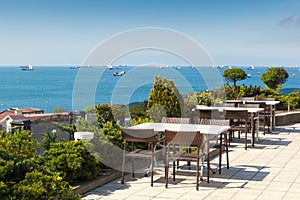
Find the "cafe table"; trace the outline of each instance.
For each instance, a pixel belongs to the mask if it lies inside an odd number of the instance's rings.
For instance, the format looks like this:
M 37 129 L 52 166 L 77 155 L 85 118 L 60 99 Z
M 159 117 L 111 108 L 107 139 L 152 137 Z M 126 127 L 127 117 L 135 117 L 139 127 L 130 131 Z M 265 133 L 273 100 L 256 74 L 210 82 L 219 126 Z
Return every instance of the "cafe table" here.
M 255 138 L 255 134 L 254 127 L 255 119 L 258 118 L 259 118 L 259 113 L 263 111 L 265 109 L 261 108 L 254 108 L 242 107 L 244 108 L 238 107 L 210 107 L 199 105 L 197 105 L 195 109 L 201 112 L 201 110 L 217 110 L 222 113 L 226 110 L 231 110 L 235 111 L 244 110 L 248 110 L 246 111 L 250 114 L 251 124 L 251 129 L 252 141 L 252 145 L 254 148 Z M 259 124 L 259 120 L 257 120 L 256 128 L 257 134 L 258 136 Z
M 222 133 L 230 129 L 230 126 L 210 125 L 190 124 L 184 124 L 164 123 L 145 123 L 137 125 L 136 125 L 129 128 L 138 129 L 154 129 L 155 132 L 161 133 L 165 131 L 165 130 L 189 132 L 193 132 L 198 131 L 203 134 L 204 134 L 206 139 L 203 143 L 207 143 L 206 147 L 206 151 L 209 152 L 209 141 L 215 139 L 220 135 L 222 136 Z M 208 163 L 207 170 L 207 182 L 209 182 L 209 176 L 210 166 Z M 220 141 L 221 139 L 223 137 L 220 137 Z M 220 146 L 221 144 L 223 142 L 220 142 Z M 209 163 L 209 158 L 208 161 Z
M 226 103 L 235 103 L 236 106 L 239 103 L 243 103 L 245 104 L 246 102 L 255 103 L 264 103 L 268 106 L 270 107 L 270 111 L 271 125 L 271 130 L 274 131 L 275 129 L 275 117 L 276 105 L 280 103 L 280 101 L 272 100 L 265 100 L 267 101 L 261 100 L 225 100 Z

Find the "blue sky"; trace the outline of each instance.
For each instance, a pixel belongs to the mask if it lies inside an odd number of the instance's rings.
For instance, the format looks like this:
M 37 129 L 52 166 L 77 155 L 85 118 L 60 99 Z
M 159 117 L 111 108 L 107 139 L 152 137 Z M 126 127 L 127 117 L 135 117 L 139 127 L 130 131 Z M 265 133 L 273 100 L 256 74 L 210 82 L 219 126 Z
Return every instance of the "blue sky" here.
M 172 29 L 187 35 L 203 46 L 217 65 L 300 65 L 300 0 L 254 0 L 250 1 L 234 0 L 221 1 L 195 0 L 105 0 L 72 0 L 54 0 L 50 1 L 16 0 L 6 1 L 0 0 L 0 65 L 19 65 L 23 64 L 44 65 L 80 65 L 88 55 L 95 47 L 108 38 L 121 32 L 136 28 L 149 27 L 158 27 Z M 147 63 L 161 63 L 173 65 L 186 63 L 173 55 L 166 55 L 166 53 L 145 51 L 126 56 L 118 60 L 114 64 L 126 64 L 131 65 Z

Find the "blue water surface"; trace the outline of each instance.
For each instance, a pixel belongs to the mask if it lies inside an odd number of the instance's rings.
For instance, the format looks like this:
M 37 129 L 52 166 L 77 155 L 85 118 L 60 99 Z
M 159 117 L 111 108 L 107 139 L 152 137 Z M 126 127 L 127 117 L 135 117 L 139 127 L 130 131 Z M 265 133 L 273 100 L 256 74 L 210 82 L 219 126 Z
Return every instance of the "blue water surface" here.
M 0 67 L 0 110 L 4 110 L 9 108 L 16 107 L 22 108 L 26 107 L 30 107 L 42 109 L 46 112 L 52 112 L 55 107 L 62 107 L 66 111 L 72 111 L 72 96 L 75 80 L 80 70 L 71 68 L 66 66 L 56 67 L 44 67 L 35 66 L 34 70 L 27 71 L 22 70 L 18 67 L 14 66 Z M 125 103 L 140 102 L 148 99 L 149 93 L 153 85 L 154 75 L 160 75 L 163 77 L 174 79 L 176 85 L 179 89 L 184 94 L 196 91 L 203 91 L 208 89 L 204 79 L 194 67 L 143 68 L 124 66 L 111 70 L 105 69 L 99 80 L 97 88 L 95 92 L 95 103 Z M 237 82 L 239 85 L 243 84 L 248 85 L 265 87 L 260 79 L 261 75 L 268 69 L 265 67 L 256 67 L 252 69 L 245 67 L 243 68 L 250 77 L 245 80 Z M 295 88 L 300 88 L 300 68 L 285 68 L 290 75 L 287 81 L 283 86 L 283 91 L 289 92 Z M 113 72 L 124 71 L 127 73 L 122 76 L 113 76 Z M 226 67 L 221 68 L 216 68 L 220 73 L 220 77 Z

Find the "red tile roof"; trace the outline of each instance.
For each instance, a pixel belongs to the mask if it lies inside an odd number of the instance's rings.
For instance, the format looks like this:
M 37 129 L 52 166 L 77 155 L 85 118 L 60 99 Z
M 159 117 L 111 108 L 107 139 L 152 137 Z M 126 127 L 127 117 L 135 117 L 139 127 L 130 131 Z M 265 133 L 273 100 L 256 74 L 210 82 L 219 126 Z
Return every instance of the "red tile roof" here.
M 32 108 L 23 108 L 19 110 L 22 110 L 22 114 L 18 115 L 15 114 L 15 111 L 18 109 L 11 109 L 5 110 L 0 113 L 0 121 L 1 121 L 7 117 L 8 116 L 9 116 L 14 120 L 21 119 L 25 119 L 24 114 L 39 113 L 43 113 L 43 110 Z

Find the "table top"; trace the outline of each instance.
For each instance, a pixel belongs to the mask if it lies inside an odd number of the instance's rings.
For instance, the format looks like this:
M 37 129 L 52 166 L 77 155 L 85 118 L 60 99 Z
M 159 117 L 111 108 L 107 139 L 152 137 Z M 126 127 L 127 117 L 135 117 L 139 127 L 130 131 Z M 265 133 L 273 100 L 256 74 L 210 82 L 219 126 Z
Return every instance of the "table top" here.
M 183 124 L 165 123 L 145 123 L 137 125 L 136 125 L 129 128 L 138 129 L 154 129 L 154 131 L 158 132 L 162 132 L 166 130 L 179 131 L 200 131 L 200 133 L 211 135 L 218 135 L 227 130 L 230 129 L 230 126 L 209 125 L 191 124 Z
M 252 102 L 250 103 L 254 102 L 259 103 L 263 102 L 267 104 L 265 105 L 275 105 L 280 103 L 280 101 L 270 101 L 254 100 L 225 100 L 226 103 L 237 103 Z
M 196 110 L 218 110 L 219 112 L 223 112 L 225 110 L 235 110 L 237 111 L 242 110 L 246 110 L 250 113 L 256 113 L 264 111 L 264 109 L 262 108 L 255 108 L 233 107 L 209 107 L 198 105 L 197 107 L 196 105 Z

